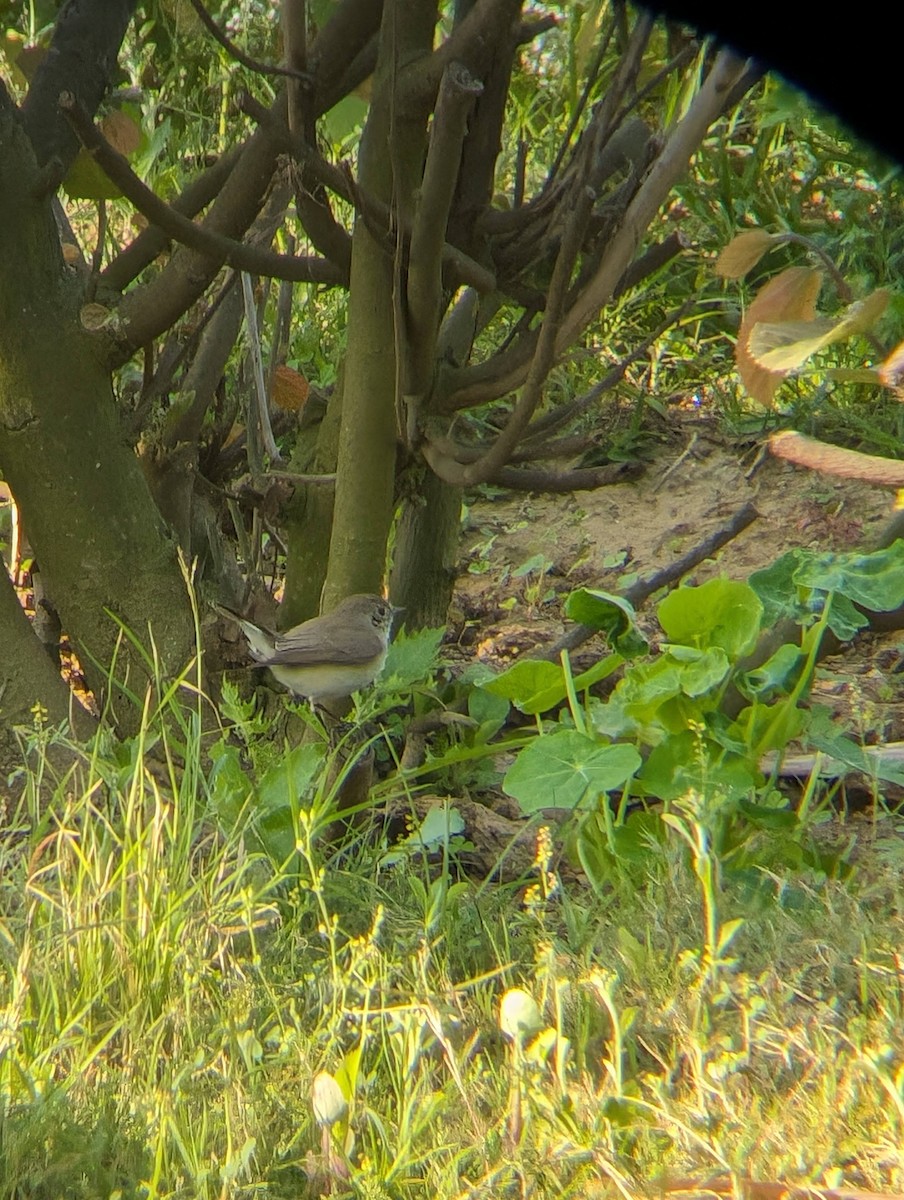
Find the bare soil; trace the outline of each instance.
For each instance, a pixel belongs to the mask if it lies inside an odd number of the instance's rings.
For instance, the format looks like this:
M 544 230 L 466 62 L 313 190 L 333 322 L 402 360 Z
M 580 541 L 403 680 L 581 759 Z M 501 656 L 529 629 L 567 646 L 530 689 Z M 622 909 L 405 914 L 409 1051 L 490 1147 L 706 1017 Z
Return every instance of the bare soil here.
M 592 491 L 550 496 L 504 494 L 474 503 L 469 514 L 451 623 L 462 659 L 480 658 L 501 667 L 526 652 L 555 640 L 566 626 L 561 607 L 570 590 L 583 585 L 617 591 L 673 562 L 723 525 L 747 502 L 753 502 L 761 516 L 720 552 L 694 570 L 684 581 L 696 584 L 721 573 L 741 580 L 795 546 L 842 551 L 873 544 L 892 512 L 892 497 L 887 489 L 820 475 L 760 453 L 756 445 L 741 447 L 730 444 L 709 417 L 676 421 L 674 443 L 662 451 L 640 479 Z M 904 738 L 904 676 L 893 673 L 904 651 L 904 632 L 865 635 L 821 667 L 817 690 L 849 728 L 871 744 Z M 655 618 L 644 612 L 640 623 L 655 637 Z

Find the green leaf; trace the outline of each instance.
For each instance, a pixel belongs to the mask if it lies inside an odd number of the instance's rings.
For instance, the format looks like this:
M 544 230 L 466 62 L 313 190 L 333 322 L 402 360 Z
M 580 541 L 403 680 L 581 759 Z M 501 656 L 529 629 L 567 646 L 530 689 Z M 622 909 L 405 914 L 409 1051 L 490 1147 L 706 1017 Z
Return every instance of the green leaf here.
M 854 606 L 877 612 L 895 611 L 904 601 L 904 543 L 898 542 L 885 549 L 867 554 L 853 552 L 842 554 L 794 550 L 784 555 L 768 568 L 753 573 L 748 580 L 764 605 L 764 625 L 769 626 L 789 617 L 805 624 L 821 612 L 828 594 L 833 592 L 833 601 L 829 616 L 829 627 L 842 640 L 848 640 L 868 623 L 868 619 Z
M 733 725 L 738 735 L 750 749 L 750 753 L 757 758 L 771 750 L 782 751 L 788 743 L 802 733 L 807 724 L 807 713 L 786 700 L 772 705 L 755 703 L 742 710 Z
M 496 678 L 483 684 L 483 690 L 493 695 L 505 698 L 522 711 L 539 696 L 551 690 L 561 690 L 561 696 L 565 695 L 562 669 L 560 665 L 540 660 L 522 659 Z M 557 701 L 553 700 L 549 707 Z
M 322 117 L 321 126 L 332 146 L 339 147 L 364 124 L 369 106 L 366 101 L 354 94 L 349 94 L 341 100 Z
M 827 623 L 829 628 L 840 641 L 849 641 L 861 630 L 865 628 L 869 623 L 868 617 L 856 607 L 849 597 L 836 593 L 832 595 L 832 601 Z
M 877 755 L 868 753 L 864 748 L 840 732 L 830 711 L 821 706 L 813 706 L 813 718 L 807 732 L 807 744 L 826 755 L 833 762 L 841 764 L 869 778 L 876 778 L 904 786 L 904 767 L 900 762 L 890 761 L 885 762 Z
M 419 827 L 380 858 L 381 867 L 393 865 L 409 857 L 413 852 L 422 853 L 432 853 L 451 846 L 453 839 L 465 831 L 465 823 L 457 809 L 438 805 L 428 811 Z
M 731 665 L 724 651 L 717 647 L 702 651 L 686 646 L 669 646 L 666 651 L 667 655 L 680 665 L 680 686 L 683 694 L 693 698 L 701 697 L 720 684 L 728 675 Z
M 505 697 L 494 695 L 482 687 L 474 687 L 467 692 L 468 715 L 475 721 L 477 728 L 474 734 L 475 742 L 484 743 L 494 736 L 503 726 L 509 715 L 510 703 Z
M 297 805 L 314 778 L 322 768 L 326 747 L 321 743 L 304 743 L 287 752 L 263 775 L 257 790 L 257 803 L 262 813 L 283 809 L 290 809 Z
M 842 553 L 802 554 L 794 579 L 799 585 L 835 592 L 871 611 L 885 612 L 897 609 L 904 601 L 904 542 L 898 541 L 888 548 L 867 554 L 857 553 Z
M 597 589 L 580 588 L 571 593 L 566 601 L 565 608 L 566 615 L 571 619 L 588 626 L 604 634 L 613 648 L 618 650 L 626 658 L 633 658 L 647 649 L 647 642 L 637 628 L 635 611 L 632 604 L 622 596 Z
M 70 199 L 84 199 L 96 201 L 117 199 L 122 195 L 120 188 L 112 182 L 90 153 L 83 148 L 79 150 L 63 182 L 63 188 Z
M 597 730 L 611 737 L 632 736 L 653 743 L 659 741 L 663 733 L 677 732 L 687 728 L 689 720 L 698 719 L 717 702 L 716 691 L 730 672 L 730 663 L 722 650 L 715 648 L 704 652 L 685 646 L 671 646 L 655 660 L 634 663 L 626 672 L 607 702 L 594 712 L 594 723 Z
M 653 748 L 637 777 L 645 793 L 666 801 L 677 800 L 691 791 L 703 794 L 717 792 L 729 799 L 735 799 L 749 794 L 756 786 L 759 778 L 756 770 L 746 758 L 728 751 L 688 730 L 671 736 Z
M 789 693 L 793 688 L 808 657 L 795 645 L 787 643 L 780 646 L 778 650 L 760 666 L 738 677 L 736 683 L 745 696 L 762 700 L 772 696 L 775 692 Z
M 753 825 L 775 832 L 786 832 L 796 829 L 799 824 L 798 815 L 788 807 L 778 808 L 771 805 L 755 803 L 741 797 L 737 808 Z
M 815 616 L 802 600 L 794 578 L 804 551 L 794 549 L 786 553 L 766 568 L 753 572 L 748 578 L 748 584 L 754 591 L 763 605 L 762 627 L 769 628 L 789 618 L 800 622 L 805 616 Z
M 620 787 L 636 772 L 642 761 L 635 747 L 624 744 L 601 744 L 593 738 L 572 730 L 561 730 L 545 737 L 541 737 L 523 749 L 503 780 L 503 790 L 517 800 L 526 814 L 550 807 L 573 809 L 586 800 L 594 801 L 603 793 Z
M 242 769 L 238 748 L 220 740 L 214 746 L 211 751 L 212 766 L 209 777 L 211 808 L 224 829 L 231 830 L 239 820 L 253 790 L 251 781 Z
M 759 599 L 749 584 L 719 577 L 697 587 L 680 587 L 661 600 L 657 611 L 658 619 L 670 641 L 700 648 L 720 647 L 732 660 L 736 660 L 752 650 L 760 630 L 763 610 Z
M 379 682 L 380 689 L 384 691 L 402 691 L 424 681 L 437 664 L 440 646 L 445 632 L 443 627 L 429 629 L 421 629 L 409 635 L 403 631 L 391 643 Z

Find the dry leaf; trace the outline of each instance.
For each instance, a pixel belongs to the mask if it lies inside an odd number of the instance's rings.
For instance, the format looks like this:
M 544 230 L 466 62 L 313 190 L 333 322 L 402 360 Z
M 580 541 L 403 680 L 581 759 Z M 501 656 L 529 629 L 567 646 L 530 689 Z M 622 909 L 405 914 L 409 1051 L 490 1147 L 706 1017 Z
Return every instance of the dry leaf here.
M 770 248 L 776 237 L 761 229 L 753 229 L 738 234 L 721 251 L 714 268 L 716 274 L 729 279 L 741 278 L 756 265 Z
M 769 450 L 776 456 L 817 471 L 838 477 L 859 480 L 873 485 L 899 488 L 904 486 L 904 462 L 866 454 L 829 444 L 793 431 L 782 431 L 769 437 Z
M 786 321 L 778 323 L 761 322 L 754 327 L 748 341 L 748 351 L 759 365 L 771 371 L 791 372 L 798 369 L 808 358 L 829 345 L 869 329 L 885 309 L 889 298 L 888 289 L 878 289 L 862 300 L 850 305 L 840 317 L 835 319 L 820 318 L 812 321 Z
M 285 411 L 299 412 L 307 399 L 309 392 L 309 385 L 306 379 L 297 371 L 285 365 L 279 365 L 274 372 L 272 395 L 272 399 L 275 405 Z
M 136 151 L 141 142 L 141 131 L 135 121 L 125 113 L 118 110 L 114 110 L 107 114 L 100 122 L 100 129 L 106 139 L 114 149 L 124 156 L 128 156 Z
M 760 366 L 750 352 L 749 341 L 755 326 L 760 323 L 776 323 L 788 321 L 811 321 L 815 316 L 815 305 L 822 283 L 822 272 L 806 267 L 792 267 L 778 274 L 762 288 L 747 310 L 740 326 L 735 354 L 739 374 L 748 393 L 763 406 L 771 406 L 775 392 L 785 375 L 786 371 L 771 371 Z
M 76 244 L 68 242 L 62 242 L 62 251 L 64 262 L 68 265 L 73 265 L 79 262 L 82 256 L 80 249 Z

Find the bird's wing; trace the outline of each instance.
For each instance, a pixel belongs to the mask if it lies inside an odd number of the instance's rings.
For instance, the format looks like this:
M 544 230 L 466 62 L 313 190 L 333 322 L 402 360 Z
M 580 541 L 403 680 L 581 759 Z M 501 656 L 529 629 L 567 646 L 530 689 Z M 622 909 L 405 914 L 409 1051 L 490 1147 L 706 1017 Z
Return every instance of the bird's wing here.
M 308 631 L 303 625 L 276 637 L 272 655 L 267 660 L 268 664 L 287 665 L 312 665 L 326 662 L 351 665 L 363 665 L 371 662 L 382 654 L 385 648 L 383 640 L 375 628 L 371 627 L 355 634 L 355 644 L 353 649 L 349 647 L 347 634 L 341 637 L 331 636 L 324 637 L 320 631 Z

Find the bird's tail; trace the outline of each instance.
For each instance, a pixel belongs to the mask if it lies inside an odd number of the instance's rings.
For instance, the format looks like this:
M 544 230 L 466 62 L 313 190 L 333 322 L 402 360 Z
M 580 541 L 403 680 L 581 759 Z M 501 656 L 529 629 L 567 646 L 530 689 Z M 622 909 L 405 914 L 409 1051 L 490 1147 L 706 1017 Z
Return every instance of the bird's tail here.
M 242 617 L 237 613 L 227 607 L 213 602 L 212 607 L 221 615 L 237 623 L 247 639 L 252 656 L 258 661 L 263 661 L 272 657 L 274 650 L 274 635 Z

